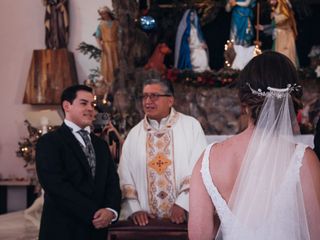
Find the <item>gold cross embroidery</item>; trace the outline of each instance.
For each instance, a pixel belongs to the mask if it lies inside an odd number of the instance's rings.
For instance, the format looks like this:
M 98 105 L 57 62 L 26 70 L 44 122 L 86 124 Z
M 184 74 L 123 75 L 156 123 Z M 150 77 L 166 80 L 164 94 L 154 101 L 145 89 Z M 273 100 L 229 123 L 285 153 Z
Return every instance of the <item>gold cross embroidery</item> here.
M 148 163 L 148 166 L 156 171 L 160 175 L 164 173 L 167 168 L 167 167 L 171 165 L 172 161 L 167 158 L 164 154 L 160 153 L 158 153 L 154 158 L 153 160 Z

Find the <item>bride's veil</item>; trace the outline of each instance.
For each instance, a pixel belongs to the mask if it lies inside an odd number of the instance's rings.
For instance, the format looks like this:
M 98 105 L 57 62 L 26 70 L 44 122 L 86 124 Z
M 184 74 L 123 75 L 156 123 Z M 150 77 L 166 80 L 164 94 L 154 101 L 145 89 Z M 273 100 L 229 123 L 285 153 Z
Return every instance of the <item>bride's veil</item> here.
M 270 88 L 264 92 L 259 89 L 253 89 L 248 83 L 248 87 L 254 95 L 262 96 L 264 100 L 257 123 L 249 144 L 228 204 L 232 212 L 234 221 L 228 226 L 221 226 L 227 229 L 228 235 L 227 239 L 275 239 L 280 240 L 315 239 L 320 236 L 319 205 L 315 192 L 310 172 L 301 173 L 300 168 L 303 162 L 299 161 L 304 156 L 304 147 L 297 145 L 294 137 L 299 131 L 293 104 L 291 93 L 301 86 L 289 85 L 285 88 Z M 216 239 L 221 239 L 220 229 Z M 306 181 L 300 180 L 303 173 Z

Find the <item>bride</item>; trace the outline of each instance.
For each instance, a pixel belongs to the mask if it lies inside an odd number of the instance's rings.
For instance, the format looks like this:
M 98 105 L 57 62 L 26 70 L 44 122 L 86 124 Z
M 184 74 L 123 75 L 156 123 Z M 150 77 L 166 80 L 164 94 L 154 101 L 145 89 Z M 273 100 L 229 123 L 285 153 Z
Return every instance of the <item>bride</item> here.
M 319 161 L 314 152 L 308 147 L 300 143 L 296 143 L 294 137 L 298 130 L 295 114 L 301 106 L 300 99 L 302 95 L 301 86 L 297 85 L 297 74 L 295 68 L 289 59 L 280 53 L 272 52 L 266 52 L 252 59 L 241 73 L 239 79 L 239 97 L 245 112 L 249 117 L 247 130 L 220 143 L 214 143 L 208 146 L 194 168 L 191 181 L 190 198 L 190 211 L 188 227 L 190 239 L 202 240 L 206 239 L 243 240 L 273 240 L 320 239 L 320 166 Z

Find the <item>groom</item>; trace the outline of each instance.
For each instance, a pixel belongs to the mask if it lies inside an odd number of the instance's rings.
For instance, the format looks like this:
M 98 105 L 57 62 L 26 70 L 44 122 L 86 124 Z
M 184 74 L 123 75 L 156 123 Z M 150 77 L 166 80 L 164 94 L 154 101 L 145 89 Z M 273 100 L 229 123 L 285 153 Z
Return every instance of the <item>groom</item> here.
M 83 85 L 75 85 L 64 90 L 61 97 L 61 105 L 65 116 L 64 123 L 57 130 L 44 135 L 38 140 L 36 151 L 36 159 L 37 171 L 40 183 L 45 192 L 43 210 L 40 227 L 39 240 L 92 240 L 106 239 L 107 227 L 113 221 L 117 219 L 120 207 L 121 194 L 119 186 L 119 181 L 115 166 L 112 160 L 107 144 L 102 140 L 90 133 L 90 127 L 95 115 L 95 111 L 93 106 L 94 98 L 91 88 Z

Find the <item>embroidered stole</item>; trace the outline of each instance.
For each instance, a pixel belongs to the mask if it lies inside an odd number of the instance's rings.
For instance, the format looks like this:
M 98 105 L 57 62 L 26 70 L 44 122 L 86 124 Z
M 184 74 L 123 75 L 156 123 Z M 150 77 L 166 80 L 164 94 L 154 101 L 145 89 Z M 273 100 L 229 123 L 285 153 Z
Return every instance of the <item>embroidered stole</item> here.
M 146 168 L 147 176 L 148 198 L 149 205 L 151 213 L 160 218 L 169 218 L 171 209 L 175 201 L 177 195 L 175 178 L 174 159 L 174 143 L 172 126 L 175 124 L 179 116 L 178 112 L 174 112 L 173 116 L 170 117 L 166 125 L 160 130 L 156 130 L 151 127 L 146 118 L 144 120 L 144 127 L 147 132 L 146 143 Z

